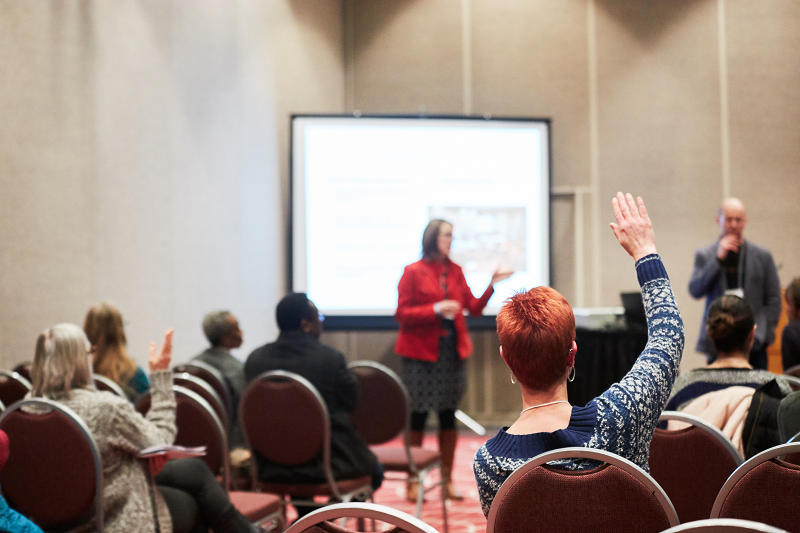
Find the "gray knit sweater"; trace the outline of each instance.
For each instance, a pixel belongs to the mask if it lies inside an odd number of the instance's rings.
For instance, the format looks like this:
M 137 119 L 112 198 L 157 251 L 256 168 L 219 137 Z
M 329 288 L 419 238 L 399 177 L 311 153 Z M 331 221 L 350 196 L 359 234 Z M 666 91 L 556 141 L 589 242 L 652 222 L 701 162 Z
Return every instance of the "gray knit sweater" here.
M 142 449 L 155 444 L 172 444 L 176 434 L 175 416 L 176 406 L 172 385 L 171 371 L 157 371 L 150 376 L 152 399 L 151 408 L 145 417 L 136 412 L 130 402 L 111 393 L 84 389 L 72 390 L 69 398 L 53 398 L 73 410 L 86 422 L 96 441 L 102 458 L 104 481 L 104 529 L 107 533 L 156 532 L 146 460 L 136 459 L 136 454 Z M 169 513 L 164 501 L 156 489 L 155 494 L 161 533 L 170 533 L 172 529 Z M 94 531 L 93 525 L 75 531 Z

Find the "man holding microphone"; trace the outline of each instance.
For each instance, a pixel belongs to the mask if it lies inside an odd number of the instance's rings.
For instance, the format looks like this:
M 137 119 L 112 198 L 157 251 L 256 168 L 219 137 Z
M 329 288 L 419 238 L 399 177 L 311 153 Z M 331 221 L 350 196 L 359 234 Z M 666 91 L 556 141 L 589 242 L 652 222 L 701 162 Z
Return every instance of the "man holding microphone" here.
M 711 302 L 724 294 L 734 294 L 746 300 L 753 309 L 756 322 L 755 340 L 749 361 L 754 368 L 767 369 L 766 349 L 774 340 L 774 333 L 781 311 L 781 289 L 776 267 L 770 251 L 744 240 L 743 232 L 747 223 L 747 217 L 743 203 L 738 198 L 729 198 L 723 201 L 716 220 L 722 232 L 717 242 L 696 251 L 693 271 L 689 285 L 690 294 L 695 298 L 706 297 L 704 315 L 696 350 L 705 354 L 709 363 L 716 359 L 717 355 L 713 344 L 706 334 L 705 324 Z

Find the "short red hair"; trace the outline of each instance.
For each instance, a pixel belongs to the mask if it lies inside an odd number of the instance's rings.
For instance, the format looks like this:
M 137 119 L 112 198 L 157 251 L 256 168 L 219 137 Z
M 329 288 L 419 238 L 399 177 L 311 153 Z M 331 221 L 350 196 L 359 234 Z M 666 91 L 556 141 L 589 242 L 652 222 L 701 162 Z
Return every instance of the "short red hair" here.
M 505 361 L 517 379 L 526 387 L 532 389 L 546 389 L 563 377 L 568 369 L 570 348 L 575 337 L 575 321 L 572 309 L 566 299 L 557 291 L 549 287 L 538 287 L 525 292 L 519 293 L 507 299 L 497 315 L 497 329 Z

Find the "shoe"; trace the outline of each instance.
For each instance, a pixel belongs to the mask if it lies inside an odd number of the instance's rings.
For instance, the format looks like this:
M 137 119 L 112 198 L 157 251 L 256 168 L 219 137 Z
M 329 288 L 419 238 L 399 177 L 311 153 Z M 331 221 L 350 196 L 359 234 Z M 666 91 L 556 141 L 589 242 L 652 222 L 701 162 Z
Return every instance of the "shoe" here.
M 461 501 L 465 498 L 452 484 L 451 476 L 458 436 L 457 430 L 442 430 L 439 434 L 439 446 L 441 457 L 441 472 L 443 483 L 443 489 L 445 492 L 445 498 L 454 501 Z

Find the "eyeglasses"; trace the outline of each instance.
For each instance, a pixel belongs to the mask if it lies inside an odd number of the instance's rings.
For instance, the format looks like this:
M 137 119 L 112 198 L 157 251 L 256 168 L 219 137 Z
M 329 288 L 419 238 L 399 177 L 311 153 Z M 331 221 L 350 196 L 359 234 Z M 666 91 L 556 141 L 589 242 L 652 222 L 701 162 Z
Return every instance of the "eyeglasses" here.
M 318 318 L 320 322 L 324 322 L 325 318 L 325 315 L 321 313 L 318 313 Z

